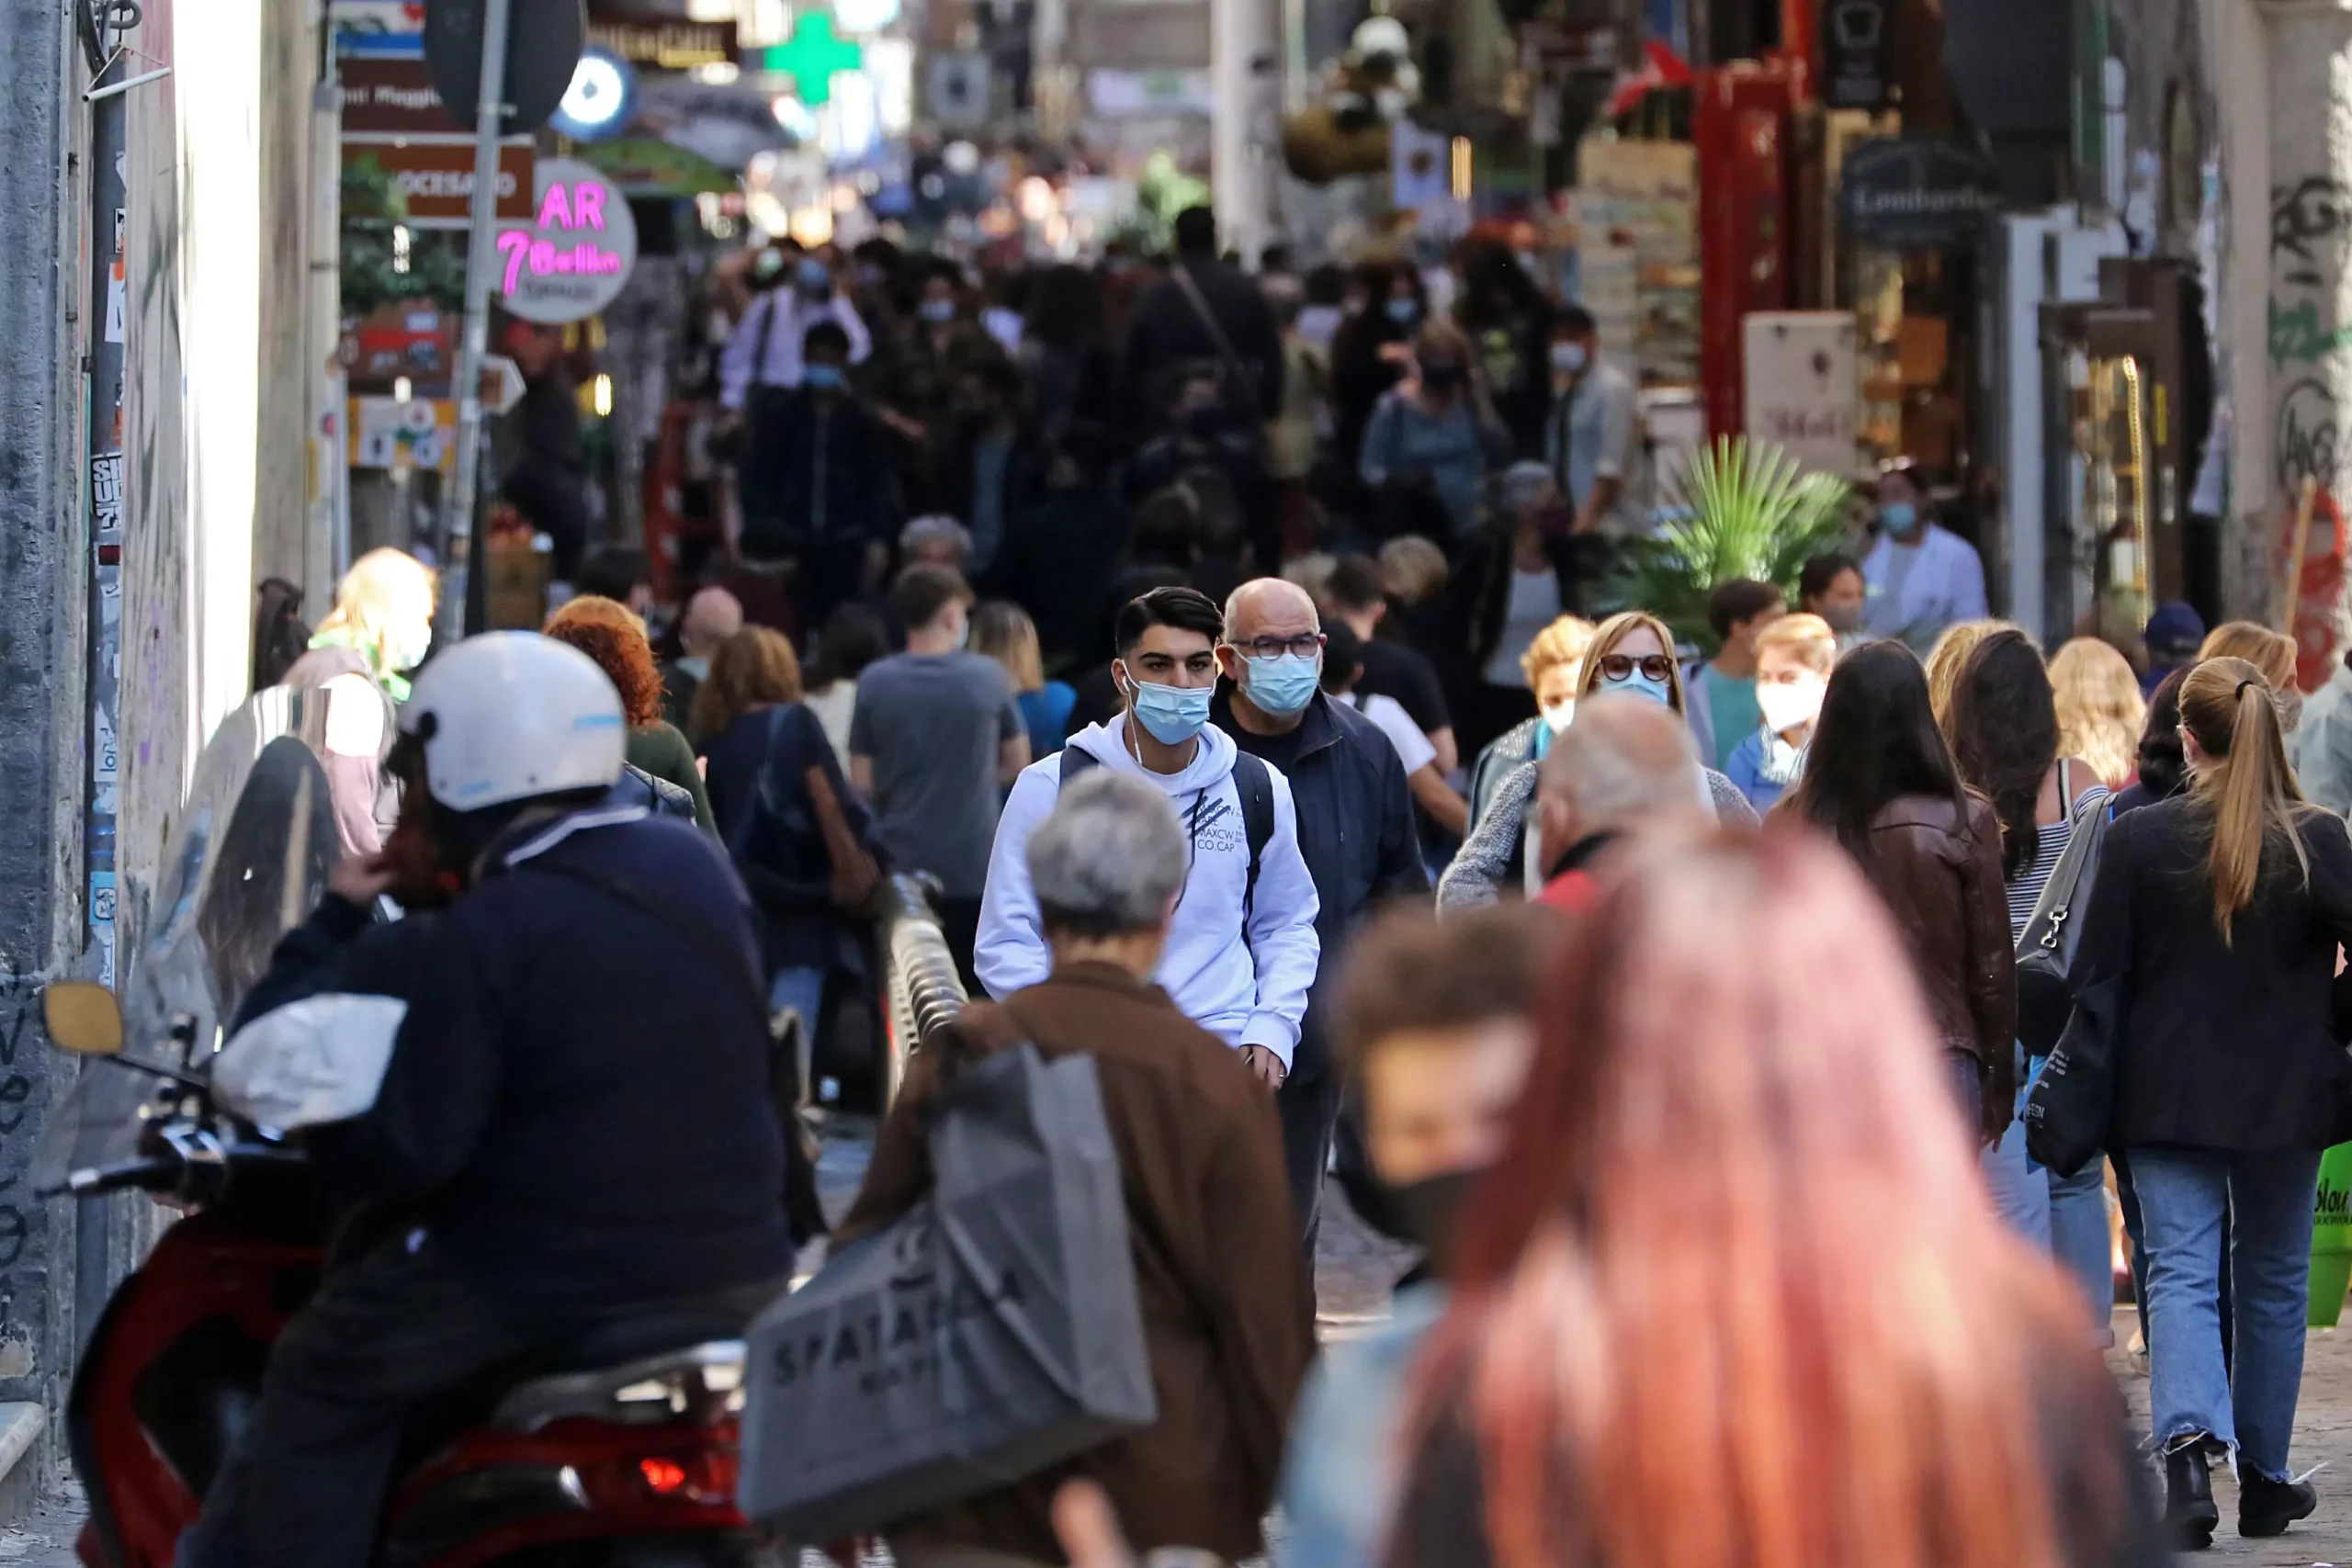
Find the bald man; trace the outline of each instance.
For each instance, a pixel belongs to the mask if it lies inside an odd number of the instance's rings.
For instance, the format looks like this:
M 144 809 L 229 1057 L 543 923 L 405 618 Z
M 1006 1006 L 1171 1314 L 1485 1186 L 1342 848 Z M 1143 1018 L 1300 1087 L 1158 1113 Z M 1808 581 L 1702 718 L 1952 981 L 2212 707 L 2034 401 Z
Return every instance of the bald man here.
M 1680 822 L 1702 827 L 1712 819 L 1707 782 L 1693 735 L 1679 716 L 1658 703 L 1627 695 L 1600 695 L 1579 702 L 1574 725 L 1558 736 L 1539 765 L 1538 801 L 1540 830 L 1529 839 L 1528 857 L 1546 879 L 1538 901 L 1575 913 L 1588 907 L 1597 895 L 1593 864 L 1627 834 L 1639 828 Z
M 1210 716 L 1241 750 L 1261 759 L 1287 777 L 1296 807 L 1299 844 L 1319 899 L 1317 925 L 1322 957 L 1294 1062 L 1278 1097 L 1288 1170 L 1304 1236 L 1311 1251 L 1340 1097 L 1323 1028 L 1322 979 L 1335 974 L 1349 933 L 1377 901 L 1399 895 L 1425 895 L 1430 886 L 1416 829 L 1410 787 L 1394 745 L 1377 725 L 1320 691 L 1324 641 L 1315 602 L 1302 588 L 1279 579 L 1262 578 L 1241 584 L 1227 600 L 1217 659 L 1221 676 Z
M 683 655 L 664 668 L 663 678 L 665 716 L 682 730 L 688 729 L 687 719 L 700 685 L 707 678 L 710 661 L 719 647 L 743 628 L 743 608 L 734 594 L 720 587 L 706 587 L 691 597 L 680 623 L 679 637 Z

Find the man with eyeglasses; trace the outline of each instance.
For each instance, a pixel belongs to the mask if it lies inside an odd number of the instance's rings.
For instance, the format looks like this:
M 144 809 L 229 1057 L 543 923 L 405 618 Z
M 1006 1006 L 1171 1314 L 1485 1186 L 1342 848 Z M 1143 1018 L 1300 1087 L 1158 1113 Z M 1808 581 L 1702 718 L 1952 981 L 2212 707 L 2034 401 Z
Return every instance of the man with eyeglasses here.
M 1419 844 L 1410 788 L 1394 744 L 1377 725 L 1321 692 L 1324 638 L 1315 602 L 1303 589 L 1269 577 L 1245 582 L 1227 600 L 1217 656 L 1220 677 L 1210 716 L 1243 753 L 1270 763 L 1288 780 L 1297 810 L 1298 842 L 1319 898 L 1317 926 L 1323 958 L 1298 1047 L 1279 1097 L 1286 1164 L 1304 1235 L 1311 1250 L 1340 1100 L 1340 1083 L 1330 1067 L 1319 997 L 1322 978 L 1333 973 L 1347 935 L 1379 900 L 1397 894 L 1426 894 L 1430 884 Z

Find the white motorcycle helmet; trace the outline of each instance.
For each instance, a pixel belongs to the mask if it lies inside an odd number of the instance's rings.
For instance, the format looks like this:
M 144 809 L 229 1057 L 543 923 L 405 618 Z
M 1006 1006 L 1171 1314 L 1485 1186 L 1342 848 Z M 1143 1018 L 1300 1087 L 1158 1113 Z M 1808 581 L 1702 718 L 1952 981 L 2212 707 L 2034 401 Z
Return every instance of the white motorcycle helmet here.
M 532 632 L 496 632 L 467 638 L 433 659 L 415 679 L 411 698 L 400 710 L 399 726 L 423 750 L 429 795 L 444 809 L 465 814 L 571 793 L 611 789 L 622 775 L 627 733 L 623 706 L 616 686 L 594 660 L 572 647 Z

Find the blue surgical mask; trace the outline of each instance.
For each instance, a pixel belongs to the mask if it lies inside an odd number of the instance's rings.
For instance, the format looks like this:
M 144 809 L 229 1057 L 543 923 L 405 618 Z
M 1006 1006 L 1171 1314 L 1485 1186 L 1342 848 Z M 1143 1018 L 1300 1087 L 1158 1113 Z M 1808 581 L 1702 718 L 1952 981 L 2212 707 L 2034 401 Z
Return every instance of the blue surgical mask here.
M 1917 506 L 1910 502 L 1892 502 L 1881 508 L 1881 520 L 1883 526 L 1890 534 L 1904 536 L 1912 533 L 1919 523 Z
M 935 324 L 943 324 L 953 321 L 956 312 L 955 301 L 946 299 L 925 299 L 919 305 L 919 313 L 924 321 Z
M 804 370 L 804 382 L 809 389 L 819 391 L 837 391 L 844 385 L 844 376 L 840 367 L 827 364 L 808 365 Z
M 1177 746 L 1195 737 L 1208 721 L 1214 687 L 1183 688 L 1130 680 L 1130 684 L 1135 717 L 1153 738 L 1163 745 Z
M 818 297 L 829 296 L 832 292 L 833 281 L 831 272 L 820 262 L 802 262 L 797 272 L 798 286 L 804 293 Z
M 1587 352 L 1583 343 L 1560 342 L 1551 344 L 1550 355 L 1552 367 L 1555 371 L 1565 374 L 1578 374 L 1586 368 Z
M 1671 688 L 1668 680 L 1648 677 L 1635 668 L 1623 681 L 1603 676 L 1601 685 L 1605 691 L 1647 697 L 1663 705 L 1672 706 Z
M 1413 299 L 1391 297 L 1386 302 L 1385 309 L 1389 319 L 1400 324 L 1410 324 L 1419 319 L 1420 312 L 1420 305 Z
M 1252 704 L 1272 716 L 1286 717 L 1301 713 L 1310 704 L 1319 686 L 1320 671 L 1318 660 L 1286 654 L 1269 658 L 1250 655 L 1246 661 L 1248 675 L 1245 693 Z

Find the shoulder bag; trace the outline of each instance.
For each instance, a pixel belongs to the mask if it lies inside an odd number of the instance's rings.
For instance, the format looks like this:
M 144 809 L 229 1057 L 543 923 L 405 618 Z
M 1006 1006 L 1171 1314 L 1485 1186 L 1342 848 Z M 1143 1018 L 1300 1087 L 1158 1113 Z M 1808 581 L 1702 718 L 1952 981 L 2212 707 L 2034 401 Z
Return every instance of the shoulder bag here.
M 2049 1055 L 2066 1029 L 2076 1000 L 2067 979 L 2080 939 L 2078 914 L 2086 907 L 2112 812 L 2112 795 L 2099 799 L 2075 819 L 2067 847 L 2042 889 L 2016 944 L 2018 1037 L 2030 1057 Z M 2067 783 L 2062 765 L 2062 794 Z

